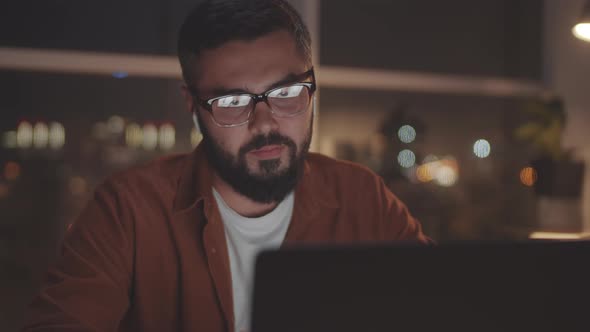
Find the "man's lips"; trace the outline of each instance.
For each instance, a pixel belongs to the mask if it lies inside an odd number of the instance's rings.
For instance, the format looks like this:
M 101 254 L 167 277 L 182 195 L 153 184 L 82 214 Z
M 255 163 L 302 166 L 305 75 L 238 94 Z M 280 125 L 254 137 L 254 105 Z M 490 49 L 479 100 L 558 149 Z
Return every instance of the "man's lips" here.
M 279 157 L 285 146 L 281 145 L 268 145 L 258 149 L 249 151 L 257 158 L 262 159 L 270 159 Z

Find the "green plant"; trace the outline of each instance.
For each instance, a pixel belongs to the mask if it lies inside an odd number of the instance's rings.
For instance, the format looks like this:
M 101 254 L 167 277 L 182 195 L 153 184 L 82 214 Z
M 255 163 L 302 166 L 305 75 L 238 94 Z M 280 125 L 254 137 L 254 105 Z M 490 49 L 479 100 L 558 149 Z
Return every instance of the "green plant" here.
M 515 137 L 521 140 L 530 142 L 541 155 L 557 161 L 569 158 L 569 151 L 564 150 L 562 146 L 562 138 L 566 120 L 566 115 L 563 102 L 560 98 L 556 97 L 546 98 L 547 99 L 528 101 L 524 107 L 524 111 L 529 120 L 515 130 Z

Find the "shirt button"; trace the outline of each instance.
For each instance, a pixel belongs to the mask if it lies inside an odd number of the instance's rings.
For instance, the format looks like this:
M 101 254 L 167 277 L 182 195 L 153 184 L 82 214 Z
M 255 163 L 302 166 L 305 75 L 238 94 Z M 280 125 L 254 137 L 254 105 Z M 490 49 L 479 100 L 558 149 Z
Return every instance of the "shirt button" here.
M 216 252 L 217 252 L 215 248 L 212 248 L 211 251 L 212 254 L 216 254 Z

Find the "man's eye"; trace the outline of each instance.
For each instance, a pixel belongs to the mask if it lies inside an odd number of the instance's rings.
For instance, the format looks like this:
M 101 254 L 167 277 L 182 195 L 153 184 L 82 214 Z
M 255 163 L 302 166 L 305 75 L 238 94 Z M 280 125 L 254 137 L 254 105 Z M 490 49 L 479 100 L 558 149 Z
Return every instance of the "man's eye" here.
M 290 98 L 299 96 L 301 92 L 304 87 L 301 85 L 293 85 L 295 86 L 291 86 L 278 89 L 269 94 L 269 97 L 273 98 Z
M 222 98 L 218 100 L 217 101 L 217 106 L 220 107 L 242 107 L 247 106 L 250 102 L 250 97 L 248 96 L 231 96 L 229 97 Z

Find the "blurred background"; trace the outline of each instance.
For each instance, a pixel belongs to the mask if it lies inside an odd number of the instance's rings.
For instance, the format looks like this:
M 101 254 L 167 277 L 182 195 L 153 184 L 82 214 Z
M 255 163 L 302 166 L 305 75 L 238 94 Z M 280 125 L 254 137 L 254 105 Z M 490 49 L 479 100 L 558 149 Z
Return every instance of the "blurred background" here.
M 383 0 L 291 0 L 307 22 L 314 39 L 315 60 L 319 86 L 318 113 L 312 150 L 338 158 L 360 162 L 377 172 L 423 223 L 426 232 L 438 242 L 457 240 L 523 240 L 533 238 L 584 239 L 590 231 L 590 180 L 584 176 L 590 153 L 590 44 L 583 36 L 589 25 L 574 26 L 590 16 L 590 9 L 584 0 L 446 0 L 387 1 Z M 57 254 L 61 239 L 93 192 L 93 188 L 112 172 L 165 155 L 190 151 L 202 139 L 185 111 L 180 89 L 180 70 L 175 56 L 176 34 L 187 12 L 198 0 L 138 0 L 118 1 L 24 0 L 4 2 L 0 14 L 0 330 L 15 330 L 22 320 L 23 309 L 36 291 L 47 267 Z

